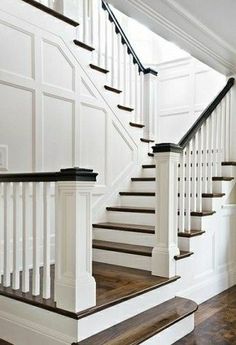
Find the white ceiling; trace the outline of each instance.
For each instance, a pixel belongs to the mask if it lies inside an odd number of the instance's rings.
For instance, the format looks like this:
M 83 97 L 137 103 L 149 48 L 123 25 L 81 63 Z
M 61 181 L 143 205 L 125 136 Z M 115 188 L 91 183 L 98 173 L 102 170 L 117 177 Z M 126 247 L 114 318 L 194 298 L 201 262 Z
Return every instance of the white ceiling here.
M 109 0 L 114 6 L 128 15 L 140 21 L 162 37 L 174 42 L 200 60 L 221 72 L 227 75 L 236 73 L 236 0 Z

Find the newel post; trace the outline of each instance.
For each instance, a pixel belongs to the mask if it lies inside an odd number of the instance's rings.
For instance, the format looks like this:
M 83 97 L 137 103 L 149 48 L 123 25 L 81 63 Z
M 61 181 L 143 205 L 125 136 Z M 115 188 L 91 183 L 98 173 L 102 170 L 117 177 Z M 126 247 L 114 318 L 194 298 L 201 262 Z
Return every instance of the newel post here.
M 158 139 L 156 138 L 157 132 L 156 134 L 157 124 L 157 74 L 158 73 L 153 70 L 149 69 L 147 69 L 144 75 L 144 95 L 143 93 L 144 101 L 144 111 L 143 109 L 144 115 L 144 121 L 145 129 L 144 127 L 145 137 L 153 139 Z
M 178 240 L 178 214 L 177 216 L 178 208 L 178 166 L 182 149 L 178 145 L 166 143 L 168 144 L 156 144 L 153 148 L 155 164 L 156 164 L 156 210 L 157 208 L 155 227 L 155 243 L 152 255 L 152 274 L 165 277 L 171 277 L 176 275 L 176 263 L 174 257 L 175 255 L 179 255 Z
M 77 312 L 96 305 L 96 284 L 92 274 L 92 223 L 91 214 L 92 192 L 96 179 L 97 174 L 88 169 L 71 168 L 73 169 L 62 169 L 56 183 L 56 235 L 55 270 L 55 300 L 58 307 L 73 312 Z

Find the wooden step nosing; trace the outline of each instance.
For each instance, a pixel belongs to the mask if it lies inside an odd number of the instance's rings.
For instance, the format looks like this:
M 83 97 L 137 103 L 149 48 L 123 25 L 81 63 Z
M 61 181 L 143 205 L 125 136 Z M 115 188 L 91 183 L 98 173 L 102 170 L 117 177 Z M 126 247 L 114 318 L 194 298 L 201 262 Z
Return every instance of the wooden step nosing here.
M 151 164 L 147 165 L 149 164 L 144 165 L 146 164 L 142 165 L 142 168 L 145 169 L 155 169 L 156 167 L 156 165 L 155 164 Z
M 181 253 L 178 255 L 174 256 L 174 259 L 177 261 L 187 258 L 193 255 L 195 253 L 193 252 L 186 252 L 188 253 L 181 254 Z
M 147 257 L 151 257 L 152 255 L 152 253 L 142 252 L 134 249 L 132 250 L 127 249 L 123 248 L 116 248 L 108 247 L 100 245 L 93 245 L 93 248 L 96 249 L 102 250 L 115 252 L 120 253 L 128 254 L 133 255 L 143 256 Z
M 133 108 L 119 104 L 116 106 L 121 110 L 123 110 L 128 112 L 132 112 L 135 110 Z
M 225 196 L 225 193 L 202 193 L 202 198 L 209 198 L 207 199 L 212 198 L 221 198 Z
M 146 143 L 152 143 L 156 141 L 152 139 L 140 138 L 140 141 Z
M 81 48 L 82 48 L 91 52 L 95 50 L 96 49 L 92 47 L 85 43 L 75 39 L 73 42 L 74 42 L 74 44 Z
M 236 166 L 236 162 L 234 161 L 230 161 L 228 162 L 222 162 L 221 165 L 224 166 Z
M 212 180 L 215 181 L 230 181 L 234 180 L 234 177 L 224 177 L 220 176 L 222 177 L 212 177 Z
M 105 74 L 109 73 L 109 70 L 106 69 L 96 65 L 92 64 L 88 65 L 91 66 L 89 67 L 97 71 Z
M 204 231 L 199 230 L 199 231 L 194 232 L 196 233 L 193 233 L 189 232 L 191 233 L 183 232 L 178 232 L 178 237 L 189 238 L 200 236 L 204 234 L 206 232 Z
M 122 92 L 122 91 L 113 87 L 112 87 L 108 85 L 104 85 L 104 88 L 108 91 L 113 92 L 117 94 L 123 93 Z
M 141 129 L 145 127 L 145 125 L 131 122 L 129 122 L 129 125 L 132 127 L 140 128 Z
M 199 212 L 191 211 L 191 216 L 194 217 L 204 217 L 211 216 L 217 212 L 215 211 L 207 211 Z
M 110 212 L 119 212 L 134 213 L 138 213 L 151 214 L 155 214 L 155 209 L 149 209 L 137 208 L 127 207 L 127 209 L 118 207 L 107 207 L 106 210 Z
M 116 225 L 118 226 L 112 225 L 106 224 L 108 225 L 102 224 L 93 224 L 93 228 L 96 229 L 114 230 L 120 231 L 131 232 L 141 233 L 150 234 L 155 234 L 155 230 L 149 229 L 140 228 L 139 229 L 138 224 L 136 228 L 135 225 L 132 227 L 119 226 L 119 224 Z
M 148 197 L 155 197 L 155 193 L 149 192 L 120 192 L 119 194 L 122 196 L 133 196 Z
M 155 182 L 156 180 L 156 178 L 154 177 L 140 177 L 135 178 L 131 178 L 131 181 L 136 182 Z

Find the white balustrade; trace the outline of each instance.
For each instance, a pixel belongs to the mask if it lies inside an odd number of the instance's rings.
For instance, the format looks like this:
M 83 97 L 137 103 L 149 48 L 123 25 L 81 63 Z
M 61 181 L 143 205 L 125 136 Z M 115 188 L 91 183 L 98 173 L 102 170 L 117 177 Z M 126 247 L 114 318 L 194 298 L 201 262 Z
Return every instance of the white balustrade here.
M 76 169 L 64 169 L 60 173 L 48 174 L 5 174 L 0 176 L 0 264 L 3 286 L 36 296 L 41 296 L 45 299 L 52 298 L 52 284 L 55 284 L 55 300 L 59 307 L 76 312 L 95 305 L 95 282 L 92 276 L 92 250 L 91 221 L 91 191 L 97 176 L 91 171 Z M 52 270 L 55 265 L 55 283 L 52 278 Z

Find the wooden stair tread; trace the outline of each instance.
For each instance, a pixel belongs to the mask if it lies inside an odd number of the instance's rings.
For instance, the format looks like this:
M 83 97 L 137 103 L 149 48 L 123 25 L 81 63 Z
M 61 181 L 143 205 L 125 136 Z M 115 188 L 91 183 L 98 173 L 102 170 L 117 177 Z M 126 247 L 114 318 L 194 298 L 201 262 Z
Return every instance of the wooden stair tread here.
M 174 258 L 176 261 L 189 257 L 194 254 L 193 252 L 185 251 L 180 251 L 180 254 L 175 256 L 174 257 Z
M 115 92 L 113 93 L 120 94 L 122 91 L 116 88 L 112 87 L 108 85 L 104 85 L 104 88 L 108 91 Z
M 150 157 L 154 157 L 154 153 L 148 153 L 149 158 Z
M 143 207 L 125 206 L 115 206 L 111 207 L 107 207 L 106 210 L 109 211 L 127 212 L 138 213 L 149 213 L 154 214 L 156 209 L 148 207 Z
M 114 223 L 108 222 L 103 223 L 93 224 L 93 227 L 96 228 L 100 228 L 114 230 L 126 231 L 135 232 L 147 233 L 154 234 L 155 232 L 155 226 L 142 225 L 130 224 Z
M 133 254 L 137 255 L 148 256 L 150 257 L 152 254 L 152 247 L 136 245 L 127 244 L 125 243 L 121 243 L 106 241 L 97 240 L 93 240 L 93 248 L 98 249 L 106 250 L 124 253 Z
M 198 307 L 196 303 L 187 299 L 179 297 L 175 297 L 167 301 L 145 311 L 139 314 L 90 337 L 78 343 L 78 345 L 129 345 L 137 345 L 142 343 L 164 330 L 192 314 L 196 311 Z
M 226 162 L 222 162 L 222 164 L 221 162 L 222 166 L 236 166 L 236 162 L 234 161 L 230 161 Z
M 215 211 L 205 211 L 199 212 L 191 211 L 191 216 L 197 216 L 199 217 L 210 216 L 216 213 Z
M 156 141 L 152 139 L 143 138 L 140 138 L 140 141 L 146 143 L 152 143 Z
M 95 262 L 97 263 L 93 263 L 93 275 L 96 281 L 96 298 L 97 296 L 96 306 L 90 308 L 78 313 L 69 312 L 63 309 L 56 307 L 56 303 L 54 301 L 54 265 L 51 265 L 51 298 L 46 300 L 42 298 L 42 295 L 38 296 L 33 296 L 31 291 L 27 293 L 23 293 L 19 290 L 13 290 L 10 286 L 9 288 L 3 287 L 0 283 L 0 295 L 28 304 L 60 314 L 73 319 L 77 320 L 107 308 L 148 292 L 175 281 L 181 277 L 177 276 L 169 278 L 154 276 L 148 271 L 119 266 Z M 41 267 L 40 272 L 41 279 L 40 280 L 41 286 L 40 291 L 42 291 L 43 271 Z M 32 270 L 30 270 L 30 280 L 32 281 Z M 32 283 L 30 285 L 30 289 L 32 289 Z
M 205 233 L 205 231 L 199 230 L 190 230 L 190 232 L 178 232 L 178 236 L 180 237 L 184 237 L 189 238 L 199 236 Z
M 91 66 L 89 67 L 97 71 L 105 74 L 109 73 L 109 70 L 106 69 L 96 65 L 92 64 L 88 65 Z
M 120 192 L 119 194 L 122 196 L 139 196 L 154 197 L 155 195 L 155 193 L 151 192 Z
M 79 23 L 68 17 L 52 9 L 47 6 L 42 4 L 37 1 L 33 0 L 22 0 L 25 2 L 31 5 L 48 14 L 51 15 L 56 18 L 65 22 L 66 23 L 71 25 L 75 27 L 79 26 Z
M 117 107 L 121 110 L 127 111 L 130 112 L 134 111 L 134 109 L 130 107 L 118 104 Z
M 154 181 L 157 179 L 154 177 L 134 177 L 136 178 L 131 178 L 131 181 L 142 181 L 149 182 Z
M 212 180 L 215 181 L 231 181 L 235 178 L 233 177 L 226 177 L 220 176 L 222 177 L 212 177 Z
M 226 195 L 224 194 L 226 193 L 202 193 L 202 197 L 205 198 L 220 198 Z
M 142 165 L 142 168 L 145 169 L 155 169 L 156 167 L 156 165 L 154 164 L 146 164 Z
M 145 125 L 137 123 L 129 122 L 129 124 L 131 127 L 144 128 L 145 126 Z
M 74 44 L 78 46 L 91 52 L 95 50 L 96 49 L 92 47 L 85 43 L 75 39 L 73 42 L 74 42 Z

